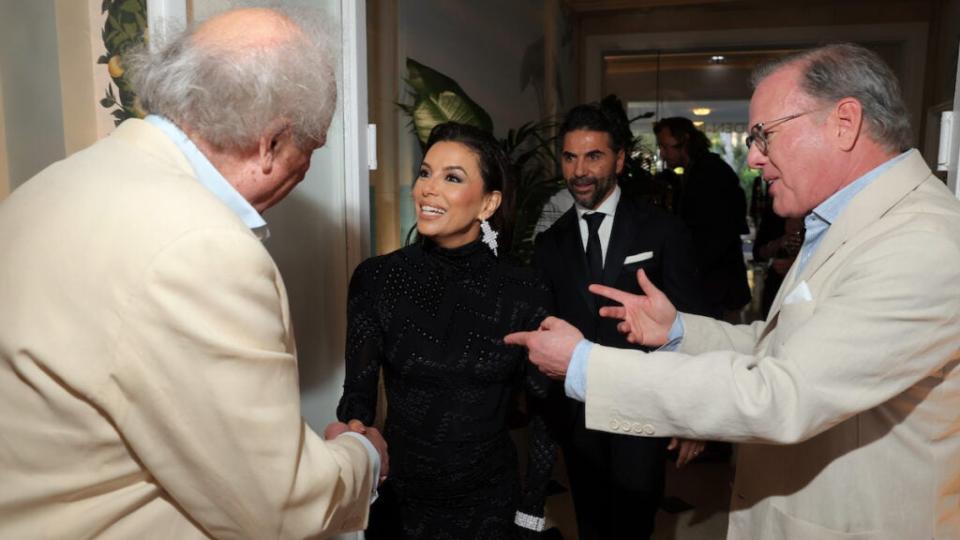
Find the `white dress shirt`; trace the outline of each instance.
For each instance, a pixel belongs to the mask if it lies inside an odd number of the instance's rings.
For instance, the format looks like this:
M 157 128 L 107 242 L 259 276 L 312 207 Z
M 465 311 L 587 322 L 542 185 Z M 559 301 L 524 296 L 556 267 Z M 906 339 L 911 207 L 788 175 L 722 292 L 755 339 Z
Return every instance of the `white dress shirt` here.
M 598 234 L 600 241 L 602 258 L 604 262 L 609 244 L 612 231 L 613 220 L 621 195 L 621 189 L 615 185 L 613 190 L 601 204 L 595 209 L 589 209 L 582 206 L 578 202 L 574 206 L 578 220 L 582 243 L 585 251 L 588 240 L 588 227 L 586 222 L 583 218 L 584 214 L 597 212 L 605 214 L 607 217 L 602 221 L 598 230 Z

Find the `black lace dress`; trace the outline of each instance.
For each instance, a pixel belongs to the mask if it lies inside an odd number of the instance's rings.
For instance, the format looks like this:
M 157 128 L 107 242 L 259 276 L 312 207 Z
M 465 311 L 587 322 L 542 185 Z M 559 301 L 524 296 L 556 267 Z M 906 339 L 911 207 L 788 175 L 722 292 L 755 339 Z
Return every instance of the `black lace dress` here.
M 373 507 L 366 538 L 471 540 L 513 538 L 530 534 L 513 523 L 516 512 L 542 517 L 545 493 L 557 448 L 544 426 L 541 405 L 549 382 L 527 360 L 524 348 L 505 345 L 501 338 L 512 331 L 534 329 L 545 316 L 549 293 L 530 271 L 500 264 L 489 249 L 478 241 L 449 251 L 425 239 L 419 243 L 363 262 L 355 271 L 349 287 L 345 384 L 337 412 L 340 420 L 360 419 L 366 424 L 373 424 L 376 408 L 378 376 L 382 367 L 387 398 L 387 411 L 384 434 L 390 448 L 390 478 L 380 487 L 380 497 Z M 525 482 L 519 482 L 516 451 L 508 431 L 507 420 L 522 389 L 530 422 L 529 457 Z

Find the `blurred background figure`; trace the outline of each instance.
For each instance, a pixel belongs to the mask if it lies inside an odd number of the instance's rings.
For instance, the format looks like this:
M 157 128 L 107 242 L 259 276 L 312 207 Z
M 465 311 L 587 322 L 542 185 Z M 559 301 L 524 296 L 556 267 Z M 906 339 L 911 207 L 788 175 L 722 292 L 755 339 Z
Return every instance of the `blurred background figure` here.
M 762 286 L 761 318 L 765 319 L 776 296 L 784 277 L 796 258 L 802 245 L 805 231 L 802 218 L 797 217 L 783 218 L 773 212 L 772 206 L 768 204 L 764 207 L 764 211 L 760 219 L 756 237 L 753 247 L 754 260 L 759 263 L 769 263 L 764 272 L 764 278 Z
M 669 117 L 656 122 L 653 127 L 661 157 L 670 169 L 682 168 L 677 212 L 691 232 L 704 295 L 711 317 L 739 323 L 739 312 L 751 299 L 740 235 L 749 233 L 746 221 L 746 200 L 737 175 L 721 157 L 709 151 L 710 144 L 705 134 L 696 128 L 690 119 L 680 117 Z

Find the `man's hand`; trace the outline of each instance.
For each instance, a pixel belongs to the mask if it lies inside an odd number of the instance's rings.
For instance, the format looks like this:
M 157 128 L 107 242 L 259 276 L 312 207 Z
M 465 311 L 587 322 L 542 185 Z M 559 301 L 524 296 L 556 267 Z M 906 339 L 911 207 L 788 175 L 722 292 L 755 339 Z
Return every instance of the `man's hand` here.
M 386 479 L 389 469 L 389 455 L 387 449 L 387 443 L 377 428 L 365 426 L 360 420 L 354 419 L 347 423 L 335 421 L 328 425 L 324 431 L 324 440 L 331 440 L 344 433 L 350 431 L 364 435 L 371 443 L 378 452 L 380 459 L 380 475 L 379 482 L 381 483 Z
M 706 442 L 695 440 L 672 438 L 667 448 L 669 450 L 673 450 L 679 447 L 678 456 L 676 460 L 677 469 L 682 467 L 697 457 L 703 450 Z
M 537 366 L 539 370 L 551 378 L 559 380 L 564 379 L 571 357 L 576 346 L 583 337 L 582 333 L 576 328 L 565 321 L 554 317 L 546 317 L 537 331 L 518 332 L 507 335 L 503 340 L 508 344 L 525 346 L 529 351 L 528 358 Z
M 636 295 L 603 285 L 595 284 L 588 286 L 591 292 L 618 302 L 622 306 L 607 306 L 600 309 L 599 314 L 604 317 L 620 319 L 617 330 L 627 335 L 628 342 L 653 347 L 661 346 L 667 342 L 670 330 L 676 318 L 677 310 L 662 292 L 654 286 L 641 268 L 637 273 L 638 282 L 645 295 Z

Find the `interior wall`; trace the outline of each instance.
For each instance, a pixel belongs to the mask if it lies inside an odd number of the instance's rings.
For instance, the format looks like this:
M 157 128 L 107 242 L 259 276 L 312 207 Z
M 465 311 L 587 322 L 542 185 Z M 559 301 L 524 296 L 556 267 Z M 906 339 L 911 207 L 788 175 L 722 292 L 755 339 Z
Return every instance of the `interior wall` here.
M 398 107 L 401 74 L 397 48 L 398 33 L 397 2 L 373 0 L 367 3 L 367 13 L 369 104 L 370 122 L 376 125 L 376 156 L 377 168 L 370 171 L 372 206 L 373 249 L 377 255 L 392 251 L 401 245 L 398 161 L 398 139 L 406 134 L 405 122 Z
M 0 75 L 3 85 L 3 118 L 6 141 L 5 147 L 10 190 L 14 189 L 48 165 L 65 157 L 63 118 L 60 84 L 57 31 L 54 0 L 0 0 Z
M 56 20 L 58 40 L 60 85 L 63 117 L 65 154 L 69 155 L 93 143 L 102 135 L 106 135 L 114 126 L 110 113 L 98 103 L 99 97 L 95 80 L 109 80 L 106 65 L 96 63 L 97 59 L 105 50 L 100 33 L 105 15 L 100 14 L 101 1 L 56 0 Z

